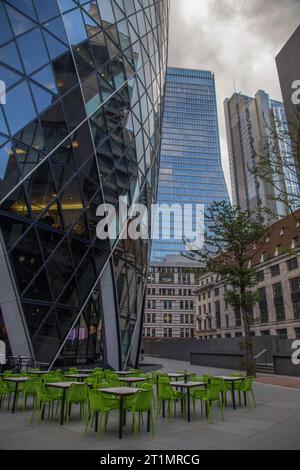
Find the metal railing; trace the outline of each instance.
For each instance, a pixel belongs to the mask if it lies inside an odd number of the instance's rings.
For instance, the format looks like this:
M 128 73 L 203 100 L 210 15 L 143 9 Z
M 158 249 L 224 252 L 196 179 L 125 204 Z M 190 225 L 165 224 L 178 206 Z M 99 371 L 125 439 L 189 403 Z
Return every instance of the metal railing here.
M 260 352 L 260 353 L 255 356 L 254 357 L 255 362 L 257 363 L 257 360 L 264 355 L 265 362 L 267 365 L 268 360 L 267 362 L 267 351 L 269 350 L 265 349 L 264 350 Z

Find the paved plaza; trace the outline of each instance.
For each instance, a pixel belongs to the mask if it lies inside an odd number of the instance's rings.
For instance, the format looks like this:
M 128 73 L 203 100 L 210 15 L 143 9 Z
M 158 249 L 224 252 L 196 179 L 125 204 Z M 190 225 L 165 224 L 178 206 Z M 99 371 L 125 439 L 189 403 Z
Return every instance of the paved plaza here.
M 93 430 L 89 431 L 88 436 L 83 436 L 84 422 L 79 420 L 79 414 L 74 406 L 69 425 L 59 426 L 59 417 L 51 421 L 46 420 L 39 425 L 30 422 L 31 412 L 23 413 L 21 409 L 14 415 L 4 407 L 0 413 L 0 449 L 49 449 L 88 450 L 191 450 L 236 449 L 300 449 L 300 389 L 271 384 L 261 383 L 269 380 L 259 378 L 254 387 L 257 404 L 257 408 L 249 407 L 238 407 L 234 412 L 230 402 L 225 411 L 225 423 L 221 421 L 218 409 L 214 406 L 213 425 L 198 412 L 197 417 L 192 419 L 192 423 L 187 423 L 186 419 L 178 413 L 177 417 L 165 418 L 160 417 L 155 419 L 155 437 L 147 434 L 145 425 L 139 436 L 134 436 L 131 431 L 131 416 L 128 417 L 122 442 L 118 438 L 118 412 L 112 412 L 109 419 L 108 432 L 102 433 L 98 440 Z M 213 375 L 227 374 L 231 371 L 194 366 L 184 362 L 156 358 L 155 361 L 160 363 L 165 371 L 171 372 L 186 369 L 198 374 L 209 373 Z M 297 386 L 300 382 L 293 378 L 293 383 Z M 285 379 L 281 379 L 278 383 L 284 384 Z M 146 361 L 152 362 L 152 358 L 146 358 Z

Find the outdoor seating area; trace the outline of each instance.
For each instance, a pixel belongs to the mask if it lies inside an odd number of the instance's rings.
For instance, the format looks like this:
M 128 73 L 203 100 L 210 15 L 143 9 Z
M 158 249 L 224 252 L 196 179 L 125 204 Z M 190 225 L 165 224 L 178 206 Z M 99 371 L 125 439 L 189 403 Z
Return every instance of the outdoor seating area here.
M 122 371 L 114 371 L 97 368 L 87 371 L 71 368 L 64 371 L 59 369 L 46 372 L 38 369 L 29 369 L 22 373 L 4 372 L 0 378 L 0 410 L 8 409 L 11 413 L 26 413 L 32 426 L 44 424 L 49 420 L 68 426 L 71 420 L 82 422 L 82 433 L 86 436 L 93 432 L 98 437 L 110 427 L 110 418 L 112 414 L 118 414 L 118 430 L 115 435 L 122 439 L 124 427 L 129 428 L 135 434 L 146 432 L 155 435 L 155 424 L 157 420 L 184 417 L 188 423 L 197 420 L 207 420 L 211 423 L 216 420 L 226 421 L 226 410 L 230 408 L 236 410 L 238 401 L 239 406 L 256 407 L 252 377 L 245 378 L 243 374 L 232 374 L 228 376 L 214 376 L 206 374 L 201 376 L 187 370 L 170 372 L 158 371 L 144 373 L 138 369 Z M 219 410 L 220 417 L 214 412 L 215 404 Z

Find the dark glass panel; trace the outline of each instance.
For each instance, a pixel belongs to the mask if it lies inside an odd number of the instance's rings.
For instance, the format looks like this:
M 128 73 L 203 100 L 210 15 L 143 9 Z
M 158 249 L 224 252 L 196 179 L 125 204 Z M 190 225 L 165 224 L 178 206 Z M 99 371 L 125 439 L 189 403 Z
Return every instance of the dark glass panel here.
M 86 218 L 85 214 L 81 214 L 81 215 L 76 222 L 72 228 L 72 233 L 77 236 L 86 239 L 90 240 L 90 236 L 89 232 Z
M 62 193 L 60 197 L 61 204 L 63 212 L 63 216 L 65 224 L 68 229 L 78 218 L 84 207 L 82 201 L 79 186 L 79 182 L 76 176 L 67 186 Z
M 58 244 L 61 240 L 62 239 L 62 235 L 58 233 L 51 230 L 46 230 L 39 227 L 38 229 L 38 233 L 42 248 L 43 253 L 44 255 L 44 259 L 47 260 L 48 258 L 53 252 L 56 248 Z
M 29 124 L 21 131 L 16 134 L 15 137 L 18 140 L 29 146 L 34 148 L 39 151 L 42 151 L 44 147 L 44 137 L 43 132 L 38 120 L 34 120 Z
M 66 53 L 61 57 L 57 58 L 53 63 L 53 67 L 56 78 L 56 82 L 59 89 L 62 94 L 66 93 L 71 88 L 78 84 L 78 80 L 73 60 L 71 53 Z
M 82 167 L 81 166 L 80 172 L 83 173 L 95 181 L 99 184 L 98 169 L 96 163 L 95 157 L 93 155 L 92 158 L 88 160 L 86 164 Z
M 31 299 L 39 301 L 50 301 L 52 300 L 49 288 L 47 277 L 44 269 L 40 273 L 34 280 L 29 287 L 24 293 L 23 291 L 22 297 L 25 299 Z
M 13 189 L 18 182 L 20 176 L 18 167 L 15 158 L 13 149 L 10 143 L 8 143 L 0 148 L 0 200 Z
M 91 124 L 91 128 L 95 147 L 98 148 L 99 146 L 107 136 L 107 130 L 105 117 L 103 112 L 103 108 L 94 114 L 90 122 Z
M 60 330 L 62 339 L 66 337 L 69 332 L 70 328 L 76 319 L 76 318 L 78 314 L 79 313 L 77 309 L 73 309 L 57 308 L 57 317 Z
M 96 274 L 93 257 L 92 252 L 90 251 L 79 267 L 76 273 L 78 284 L 80 299 L 81 303 L 85 301 L 87 296 L 92 288 L 96 280 Z
M 39 270 L 42 264 L 42 260 L 38 245 L 37 238 L 34 229 L 31 229 L 22 239 L 15 248 L 11 251 L 12 264 L 14 268 L 19 286 L 21 291 L 23 291 Z
M 30 217 L 24 193 L 23 186 L 19 186 L 13 193 L 8 196 L 4 202 L 0 205 L 1 210 L 16 214 L 17 215 L 24 217 Z
M 15 146 L 15 154 L 21 171 L 22 177 L 24 177 L 31 171 L 35 168 L 37 164 L 41 162 L 41 161 L 44 157 L 44 155 L 37 152 L 33 150 L 32 149 L 20 144 L 16 145 Z
M 88 15 L 84 12 L 83 13 L 83 19 L 86 26 L 86 28 L 88 35 L 90 38 L 94 36 L 96 34 L 100 32 L 100 28 L 98 24 Z
M 22 82 L 12 89 L 7 93 L 7 101 L 5 107 L 5 112 L 12 135 L 15 134 L 34 119 L 35 119 L 36 115 L 35 109 L 33 103 L 28 85 L 26 82 Z
M 56 196 L 56 192 L 51 173 L 48 161 L 46 161 L 41 165 L 39 166 L 25 182 L 33 215 L 35 217 L 39 216 L 41 212 L 45 209 Z
M 63 242 L 53 254 L 47 262 L 47 266 L 49 275 L 49 280 L 55 300 L 64 288 L 70 279 L 74 271 L 74 269 L 70 254 L 69 248 L 67 242 Z
M 96 192 L 97 192 L 99 188 L 99 184 L 97 184 L 82 175 L 79 176 L 81 187 L 81 189 L 85 205 L 87 205 L 94 196 Z
M 108 241 L 104 241 L 98 240 L 94 247 L 94 257 L 97 273 L 99 275 L 103 268 L 107 260 L 109 253 Z
M 70 169 L 69 167 L 59 163 L 52 159 L 51 163 L 53 170 L 58 190 L 61 190 L 74 175 L 74 171 L 71 167 Z M 62 156 L 62 152 L 60 155 Z
M 49 311 L 49 307 L 48 307 L 41 305 L 31 304 L 22 302 L 22 305 L 27 324 L 28 329 L 31 337 L 33 337 L 39 327 L 46 317 Z
M 84 120 L 85 116 L 85 109 L 81 92 L 79 85 L 76 89 L 70 92 L 64 97 L 63 101 L 65 113 L 70 132 L 75 128 Z
M 71 251 L 75 265 L 76 266 L 78 265 L 85 254 L 89 247 L 85 244 L 76 239 L 72 238 L 71 237 L 70 242 Z
M 79 307 L 79 298 L 77 285 L 75 277 L 73 277 L 65 288 L 61 296 L 58 300 L 58 304 L 59 303 L 63 305 L 71 305 L 69 306 Z
M 44 113 L 40 117 L 44 133 L 45 139 L 44 146 L 44 150 L 47 152 L 51 151 L 54 148 L 67 136 L 68 132 L 64 114 L 60 103 L 57 103 L 49 109 Z
M 58 205 L 57 201 L 54 201 L 54 202 L 43 214 L 39 219 L 39 223 L 42 223 L 56 229 L 62 229 L 63 227 L 61 217 L 59 212 Z
M 20 221 L 16 219 L 13 219 L 0 215 L 0 222 L 1 230 L 5 243 L 6 248 L 8 251 L 23 234 L 27 229 L 29 225 L 24 222 Z
M 17 40 L 18 45 L 24 65 L 26 73 L 29 74 L 40 68 L 46 64 L 49 60 L 48 56 L 44 42 L 40 29 L 36 29 L 24 35 Z
M 56 311 L 52 310 L 34 337 L 32 341 L 36 357 L 36 360 L 49 363 L 54 357 L 58 350 L 61 343 L 57 322 L 56 315 Z
M 91 135 L 88 123 L 83 123 L 80 127 L 72 136 L 71 142 L 71 146 L 74 157 L 75 163 L 78 168 L 82 166 L 91 156 L 95 152 L 92 144 Z
M 97 68 L 100 67 L 106 63 L 109 59 L 109 57 L 107 47 L 105 40 L 105 37 L 103 32 L 101 32 L 90 39 L 90 43 L 92 52 L 93 53 L 94 63 Z
M 25 16 L 13 8 L 7 5 L 6 6 L 6 7 L 11 23 L 13 29 L 16 36 L 17 36 L 28 31 L 36 26 L 36 23 L 35 23 Z
M 88 206 L 86 210 L 86 215 L 91 236 L 92 239 L 95 239 L 96 235 L 96 228 L 99 221 L 99 217 L 96 216 L 97 208 L 98 210 L 99 205 L 103 204 L 103 201 L 102 196 L 100 191 L 99 191 L 92 201 L 90 201 Z

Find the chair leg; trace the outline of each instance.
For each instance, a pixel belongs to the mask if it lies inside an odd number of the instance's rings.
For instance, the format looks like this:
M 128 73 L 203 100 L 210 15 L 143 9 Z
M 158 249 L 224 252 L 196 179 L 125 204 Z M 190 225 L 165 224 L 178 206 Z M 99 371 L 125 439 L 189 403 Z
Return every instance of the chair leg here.
M 251 393 L 253 400 L 255 408 L 257 407 L 255 398 L 253 390 L 251 390 Z

